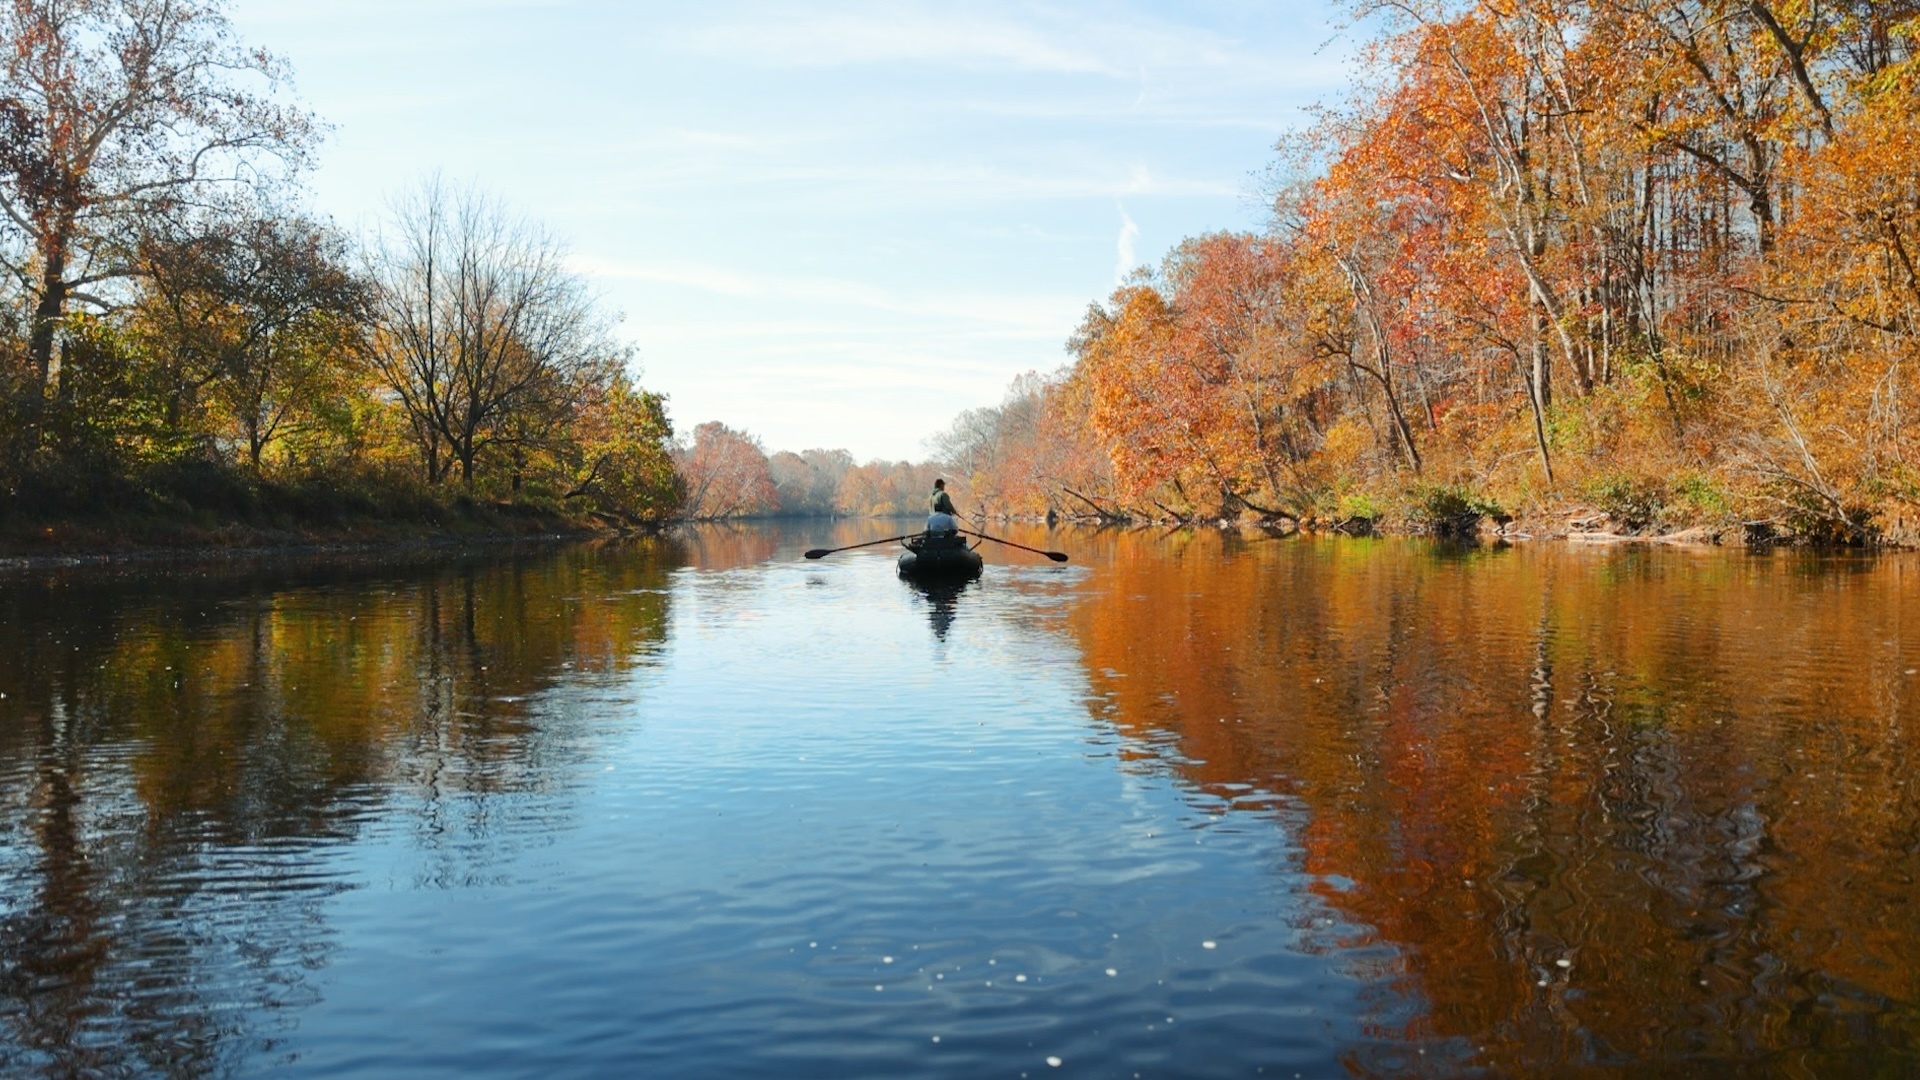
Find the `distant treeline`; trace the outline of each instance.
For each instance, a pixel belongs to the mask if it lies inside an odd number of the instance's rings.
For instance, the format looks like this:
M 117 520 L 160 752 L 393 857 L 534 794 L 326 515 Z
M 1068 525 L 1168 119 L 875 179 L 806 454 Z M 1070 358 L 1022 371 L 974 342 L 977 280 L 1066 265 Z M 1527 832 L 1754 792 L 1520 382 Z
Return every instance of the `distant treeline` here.
M 1355 24 L 1380 28 L 1354 96 L 1282 146 L 1269 227 L 1261 233 L 1197 236 L 1090 308 L 1061 373 L 1019 381 L 1001 406 L 964 414 L 945 438 L 942 456 L 967 470 L 977 496 L 1005 509 L 1158 518 L 1254 517 L 1352 525 L 1586 506 L 1628 529 L 1703 524 L 1854 542 L 1915 534 L 1920 515 L 1920 426 L 1906 416 L 1920 333 L 1920 1 L 1878 0 L 1789 3 L 1760 0 L 1400 0 L 1354 4 Z
M 769 456 L 755 437 L 716 421 L 696 426 L 691 440 L 674 447 L 674 458 L 686 497 L 685 516 L 695 520 L 751 517 L 900 516 L 926 512 L 933 479 L 948 475 L 940 464 L 874 461 L 858 465 L 846 450 L 811 449 L 800 453 L 780 451 Z M 963 480 L 955 483 L 954 494 L 964 501 L 967 491 Z
M 236 40 L 219 0 L 20 1 L 0 9 L 0 411 L 0 510 L 40 518 L 107 508 L 332 515 L 335 511 L 491 499 L 647 522 L 677 515 L 685 495 L 668 453 L 672 435 L 662 399 L 631 382 L 629 353 L 552 235 L 477 191 L 428 180 L 397 202 L 372 239 L 356 243 L 302 207 L 298 183 L 319 135 L 316 119 L 282 99 L 282 62 Z

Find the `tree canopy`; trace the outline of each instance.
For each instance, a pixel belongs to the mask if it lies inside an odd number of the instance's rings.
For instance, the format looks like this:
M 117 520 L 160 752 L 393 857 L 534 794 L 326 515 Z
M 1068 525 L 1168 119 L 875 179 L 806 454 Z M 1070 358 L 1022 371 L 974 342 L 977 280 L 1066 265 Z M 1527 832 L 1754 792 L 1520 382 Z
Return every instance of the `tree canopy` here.
M 615 320 L 565 266 L 563 244 L 478 188 L 428 181 L 399 201 L 379 240 L 360 245 L 301 206 L 299 184 L 322 127 L 287 98 L 285 63 L 238 40 L 220 0 L 18 0 L 0 14 L 0 407 L 0 508 L 82 506 L 111 491 L 148 491 L 163 473 L 225 477 L 202 487 L 227 503 L 260 485 L 327 490 L 362 485 L 390 504 L 455 483 L 461 494 L 588 508 L 620 519 L 658 521 L 678 515 L 684 490 L 667 454 L 673 436 L 664 398 L 634 385 L 632 353 L 613 336 Z
M 1920 496 L 1914 428 L 1905 421 L 1920 312 L 1920 5 L 1910 1 L 1795 4 L 1718 0 L 1368 1 L 1353 5 L 1354 16 L 1380 29 L 1353 98 L 1280 146 L 1273 212 L 1263 233 L 1196 236 L 1094 306 L 1070 343 L 1071 367 L 1035 388 L 1055 422 L 1091 440 L 1111 468 L 1112 492 L 1093 498 L 1085 464 L 1044 466 L 1020 425 L 976 439 L 1002 415 L 965 417 L 956 438 L 1009 501 L 1073 512 L 1339 520 L 1378 515 L 1383 501 L 1452 498 L 1515 509 L 1587 502 L 1632 527 L 1710 521 L 1851 541 L 1906 529 Z

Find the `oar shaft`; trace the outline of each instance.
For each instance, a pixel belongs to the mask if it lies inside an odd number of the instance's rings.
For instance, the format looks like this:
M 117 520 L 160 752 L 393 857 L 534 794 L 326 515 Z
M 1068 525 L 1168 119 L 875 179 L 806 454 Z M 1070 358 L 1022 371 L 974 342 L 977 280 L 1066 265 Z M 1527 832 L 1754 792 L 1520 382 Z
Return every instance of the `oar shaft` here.
M 877 540 L 831 549 L 815 549 L 807 551 L 804 557 L 808 559 L 818 559 L 833 553 L 909 539 L 922 534 L 914 533 Z
M 972 535 L 1001 544 L 1041 555 L 1055 561 L 1066 561 L 1068 556 L 1061 552 L 1049 551 L 1028 546 L 973 530 L 965 530 Z

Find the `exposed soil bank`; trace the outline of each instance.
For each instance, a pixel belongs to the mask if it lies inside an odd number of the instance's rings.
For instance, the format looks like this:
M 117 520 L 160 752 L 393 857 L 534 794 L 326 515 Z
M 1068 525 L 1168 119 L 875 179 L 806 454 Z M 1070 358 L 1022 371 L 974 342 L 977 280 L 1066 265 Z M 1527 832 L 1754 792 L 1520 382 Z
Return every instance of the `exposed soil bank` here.
M 336 519 L 324 522 L 286 520 L 257 522 L 214 519 L 204 515 L 160 516 L 103 512 L 50 519 L 0 518 L 0 572 L 91 565 L 142 564 L 324 554 L 394 552 L 613 535 L 636 531 L 596 517 L 561 514 L 538 506 L 457 502 L 442 507 L 411 507 L 401 516 Z
M 307 559 L 324 557 L 363 558 L 410 558 L 434 552 L 457 553 L 494 546 L 573 542 L 601 533 L 503 533 L 483 534 L 397 536 L 378 540 L 290 538 L 277 542 L 263 536 L 245 544 L 203 544 L 195 546 L 121 547 L 105 550 L 26 554 L 0 554 L 0 575 L 82 567 L 145 568 L 170 565 L 244 562 L 288 558 Z

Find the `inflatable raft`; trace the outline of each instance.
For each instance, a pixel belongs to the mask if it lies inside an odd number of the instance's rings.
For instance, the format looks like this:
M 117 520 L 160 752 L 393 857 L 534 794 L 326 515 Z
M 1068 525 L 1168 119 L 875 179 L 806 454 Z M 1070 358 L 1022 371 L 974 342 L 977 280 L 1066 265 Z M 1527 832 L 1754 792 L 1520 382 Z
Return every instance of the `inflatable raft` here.
M 918 580 L 955 580 L 971 578 L 981 574 L 983 559 L 977 552 L 968 546 L 964 535 L 957 533 L 925 533 L 903 540 L 906 549 L 899 557 L 897 565 L 899 575 Z

